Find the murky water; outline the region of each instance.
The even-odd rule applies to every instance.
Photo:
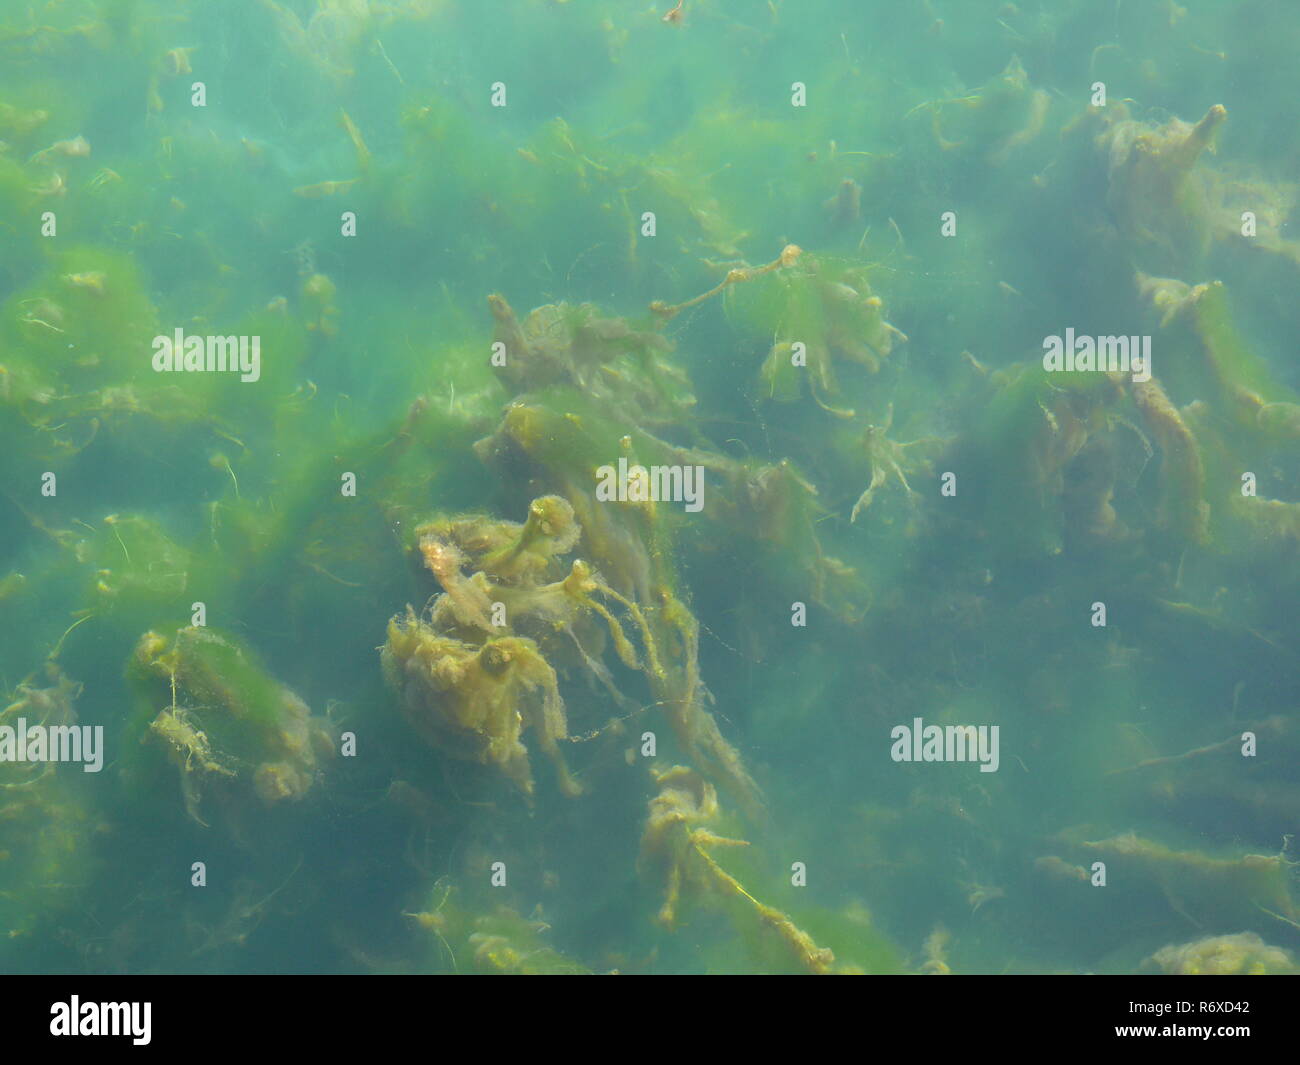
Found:
[[[1283,0],[953,0],[618,3],[611,0],[288,0],[2,3],[0,9],[0,721],[0,969],[27,972],[1294,972],[1300,932],[1294,836],[1300,826],[1300,500],[1296,203],[1300,112],[1291,81],[1300,10]]]

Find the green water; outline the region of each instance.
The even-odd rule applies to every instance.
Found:
[[[1297,196],[1300,108],[1292,83],[1300,10],[1285,0],[802,0],[618,3],[611,0],[73,0],[41,5],[0,0],[0,896],[0,970],[24,972],[781,972],[962,973],[1289,972],[1300,944],[1300,640],[1300,407]],[[53,728],[63,761],[32,741]]]

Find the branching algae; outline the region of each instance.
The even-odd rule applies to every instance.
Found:
[[[756,934],[777,948],[786,964],[799,971],[817,974],[832,973],[835,960],[833,952],[820,947],[781,912],[758,901],[713,858],[712,850],[748,846],[747,842],[718,836],[708,826],[719,814],[716,791],[709,782],[687,767],[675,766],[655,773],[659,794],[650,801],[650,812],[642,841],[642,862],[648,867],[657,868],[666,883],[666,894],[658,919],[669,928],[677,924],[684,895],[715,899],[744,933]]]
[[[141,637],[127,671],[141,705],[143,726],[139,741],[162,753],[178,775],[186,813],[204,826],[214,810],[241,829],[257,809],[303,799],[315,785],[323,764],[333,756],[336,747],[329,728],[297,695],[263,671],[239,645],[202,627],[180,628],[170,639],[153,631]]]

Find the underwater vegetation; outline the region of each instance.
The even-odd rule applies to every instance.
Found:
[[[147,724],[138,741],[160,750],[179,776],[186,814],[206,827],[199,809],[211,792],[213,803],[246,805],[255,797],[264,807],[305,797],[317,779],[319,760],[329,760],[337,747],[325,723],[311,713],[299,697],[264,673],[240,647],[203,626],[179,629],[171,640],[151,630],[141,637],[127,669],[128,683],[137,690]],[[158,704],[164,705],[148,720]]]
[[[75,1],[0,9],[0,968],[14,972],[755,973],[1295,973],[1300,923],[1300,412],[1296,109],[1286,71],[1300,15],[1282,0],[1176,5],[1163,0],[937,0],[862,6],[835,0],[637,5],[519,0],[262,0],[248,4]]]

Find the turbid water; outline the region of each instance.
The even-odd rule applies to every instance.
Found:
[[[812,0],[644,2],[521,0],[89,0],[40,5],[2,0],[0,10],[0,866],[0,970],[28,972],[798,972],[959,973],[1294,972],[1300,934],[1294,835],[1300,827],[1300,411],[1295,54],[1300,8],[1286,0]]]

